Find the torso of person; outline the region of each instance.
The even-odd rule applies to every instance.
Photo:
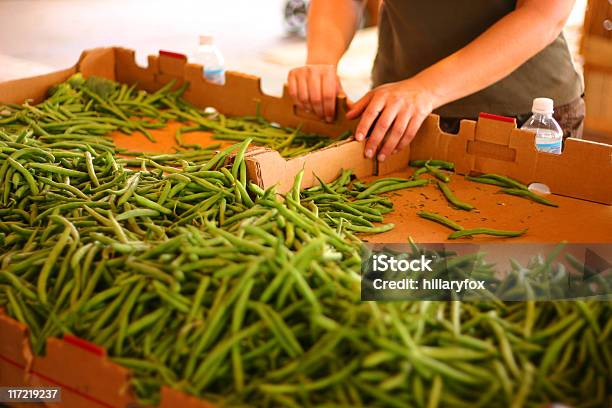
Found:
[[[409,78],[467,45],[499,20],[516,8],[516,0],[384,0],[380,14],[379,29],[379,44],[372,77],[374,86]],[[566,105],[580,97],[583,92],[582,80],[575,68],[565,39],[562,33],[553,42],[514,71],[510,75],[482,90],[441,107],[434,112],[444,117],[457,118],[476,118],[480,112],[511,116],[530,112],[533,99],[537,97],[548,97],[554,100],[556,106]],[[499,52],[504,52],[502,43]],[[488,57],[483,55],[483,62]]]

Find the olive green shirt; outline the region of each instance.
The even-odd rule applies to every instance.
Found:
[[[373,70],[373,86],[409,78],[467,45],[496,22],[516,8],[515,0],[384,0],[380,15],[379,28],[379,46]],[[463,118],[476,118],[480,112],[485,112],[510,116],[530,112],[533,99],[537,97],[548,97],[553,99],[556,106],[565,105],[580,97],[583,92],[582,80],[575,68],[565,39],[562,33],[556,40],[506,77],[483,90],[438,108],[435,112],[444,117]],[[499,52],[504,52],[504,46],[500,43]],[[486,60],[487,55],[483,55],[481,59]]]

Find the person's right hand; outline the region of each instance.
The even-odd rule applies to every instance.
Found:
[[[336,101],[337,95],[342,92],[340,81],[336,71],[336,65],[320,64],[310,64],[305,66],[293,69],[289,72],[288,79],[288,86],[290,94],[299,107],[309,112],[313,112],[318,116],[328,122],[333,121],[335,115]]]

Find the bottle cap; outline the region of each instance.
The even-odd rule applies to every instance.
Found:
[[[533,100],[532,111],[533,113],[546,114],[552,114],[554,111],[554,103],[552,99],[548,98],[537,98]]]
[[[199,41],[200,45],[213,45],[214,43],[214,36],[210,35],[200,35],[199,37]]]

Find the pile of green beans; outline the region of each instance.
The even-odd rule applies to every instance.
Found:
[[[176,132],[176,140],[179,145],[186,146],[182,140],[182,134],[195,131],[211,131],[217,140],[241,141],[250,140],[255,144],[277,150],[284,158],[293,158],[322,148],[349,137],[352,133],[348,131],[336,138],[303,132],[299,128],[292,128],[268,121],[259,113],[259,105],[255,116],[228,117],[213,109],[199,110],[181,98],[176,99],[166,98],[160,100],[171,114],[175,115],[177,119],[189,123]]]
[[[190,157],[191,150],[168,157],[117,158],[115,146],[104,141],[102,130],[71,129],[71,143],[50,141],[41,130],[44,119],[14,119],[23,111],[14,107],[0,121],[0,169],[0,308],[28,326],[34,352],[43,354],[47,337],[71,334],[105,347],[113,361],[133,370],[133,388],[143,404],[157,405],[162,384],[226,406],[249,405],[261,407],[346,406],[424,407],[531,406],[558,400],[569,405],[604,406],[609,403],[612,330],[610,303],[598,302],[503,303],[419,302],[372,303],[360,301],[360,241],[354,233],[372,231],[392,206],[385,192],[427,184],[427,180],[388,179],[367,184],[355,180],[347,170],[338,179],[300,192],[301,174],[296,177],[294,188],[283,197],[247,182],[244,156],[249,140],[217,153]],[[105,96],[117,91],[102,83],[89,85]],[[457,258],[454,265],[468,268],[476,261]],[[114,114],[115,108],[100,95],[102,108]],[[539,268],[553,267],[547,260]]]
[[[398,178],[384,178],[378,179],[368,184],[363,183],[353,177],[351,170],[344,170],[338,179],[328,184],[319,179],[319,185],[304,190],[301,194],[301,199],[309,208],[314,209],[317,215],[331,225],[346,233],[380,233],[390,231],[395,225],[391,223],[376,226],[372,223],[382,222],[384,215],[392,211],[393,203],[389,198],[380,196],[380,194],[407,188],[422,186],[428,184],[426,180],[413,180]]]
[[[203,117],[201,116],[197,119],[192,119],[198,126],[183,128],[182,132],[201,130],[212,131],[215,138],[220,140],[243,141],[250,138],[255,144],[267,147],[278,151],[280,155],[286,158],[297,157],[322,148],[349,137],[351,132],[347,131],[335,138],[301,131],[300,127],[292,128],[268,121],[258,112],[255,116],[233,117],[227,117],[220,113],[213,111]],[[215,120],[214,125],[209,122]]]
[[[112,150],[113,146],[104,136],[113,131],[120,131],[127,134],[142,132],[150,141],[155,141],[149,130],[163,128],[171,120],[185,123],[174,135],[180,150],[203,149],[199,144],[185,144],[182,138],[183,133],[197,131],[209,131],[214,133],[214,137],[221,140],[243,141],[249,138],[253,143],[275,149],[285,158],[296,157],[322,148],[351,136],[349,131],[336,138],[302,132],[299,128],[286,127],[268,121],[257,112],[255,116],[241,117],[227,117],[218,112],[198,109],[184,99],[182,95],[188,87],[187,82],[175,89],[175,81],[170,81],[154,93],[136,89],[136,85],[130,86],[95,76],[84,79],[80,73],[72,76],[65,82],[51,88],[47,99],[37,106],[8,104],[0,106],[0,125],[9,131],[30,126],[34,134],[55,147],[69,147],[85,138],[92,149]]]
[[[49,91],[49,97],[43,102],[35,106],[26,103],[22,105],[9,104],[0,106],[0,126],[9,132],[28,126],[38,139],[51,147],[71,149],[81,142],[86,140],[90,148],[99,151],[112,151],[114,146],[110,140],[104,137],[111,132],[117,130],[127,134],[137,131],[154,141],[149,129],[164,128],[168,120],[178,119],[175,115],[166,111],[163,101],[180,101],[187,84],[172,92],[174,82],[170,82],[156,92],[150,94],[144,91],[136,91],[135,86],[121,85],[113,81],[96,77],[85,79],[79,74],[75,74],[65,82],[52,87]]]

